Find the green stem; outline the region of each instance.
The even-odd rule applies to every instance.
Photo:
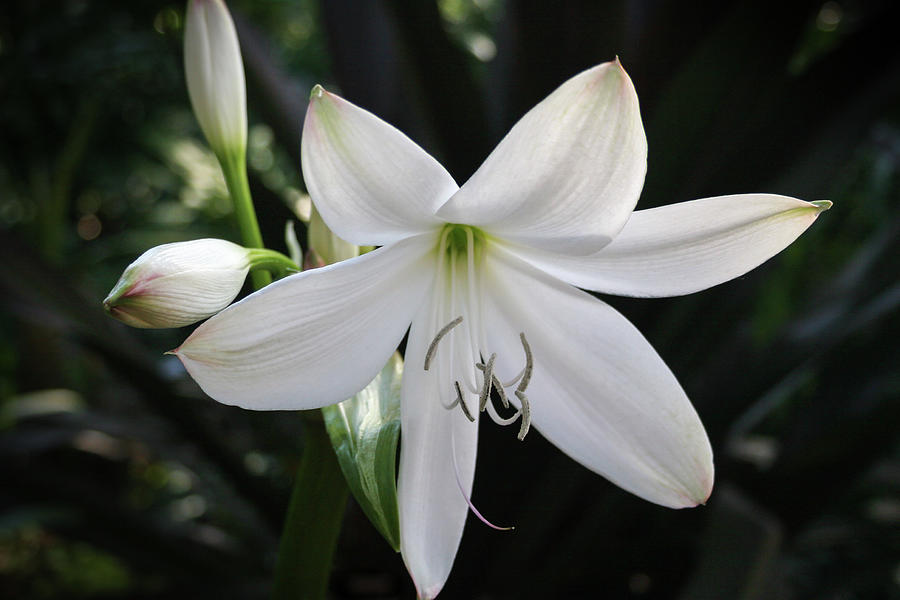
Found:
[[[321,600],[325,598],[330,571],[348,495],[347,487],[322,421],[310,418],[306,420],[304,449],[292,494],[284,526],[276,565],[273,598],[277,600]]]
[[[306,419],[304,447],[281,537],[275,571],[273,597],[277,600],[324,600],[330,575],[332,559],[336,547],[348,494],[348,490],[320,414],[310,413],[310,418]],[[256,269],[250,270],[254,289],[260,289],[272,282],[272,274],[266,270],[295,269],[296,265],[289,259],[264,247],[250,193],[247,176],[245,151],[218,156],[234,206],[243,244],[247,248],[260,250],[252,253],[259,262]]]
[[[249,248],[264,248],[263,242],[252,200],[247,176],[245,151],[218,156],[229,192],[232,198],[243,245]],[[252,282],[255,289],[260,289],[273,281],[271,276],[267,271],[258,270],[251,273]]]
[[[257,269],[267,270],[275,279],[279,279],[291,274],[300,272],[300,267],[290,258],[279,252],[267,249],[250,249],[249,255],[250,265],[251,272]]]

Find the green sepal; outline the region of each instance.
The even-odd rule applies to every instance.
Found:
[[[375,527],[395,550],[399,551],[399,528],[396,477],[396,453],[400,429],[400,395],[403,361],[395,352],[382,370],[368,386],[353,397],[342,402],[322,409],[326,427],[343,473],[353,496]]]

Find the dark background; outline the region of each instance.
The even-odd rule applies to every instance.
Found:
[[[707,507],[683,511],[666,510],[627,494],[577,465],[534,433],[521,444],[505,429],[483,426],[474,501],[495,522],[516,524],[515,532],[497,533],[471,518],[443,598],[836,599],[900,598],[900,384],[898,259],[900,255],[900,2],[726,0],[707,4],[668,0],[542,2],[538,0],[235,1],[230,4],[240,31],[249,87],[251,185],[268,245],[284,251],[283,227],[304,195],[299,169],[299,134],[310,85],[318,81],[401,128],[441,161],[462,183],[521,114],[577,71],[618,55],[636,84],[649,143],[649,171],[639,209],[718,194],[767,191],[835,204],[786,252],[745,277],[692,296],[669,299],[607,299],[638,325],[678,376],[708,428],[716,453],[717,487]],[[153,244],[209,236],[238,239],[221,177],[190,111],[181,65],[184,4],[147,0],[38,0],[4,3],[0,13],[0,596],[6,598],[264,598],[268,592],[280,528],[304,436],[298,414],[248,412],[210,402],[164,351],[176,346],[188,331],[132,331],[102,314],[101,301],[128,263]],[[401,562],[350,501],[330,587],[334,598],[413,598],[414,592]]]

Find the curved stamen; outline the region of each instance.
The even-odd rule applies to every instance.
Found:
[[[479,399],[479,410],[484,411],[489,398],[493,381],[493,367],[496,357],[496,353],[491,355],[483,369],[483,384]]]
[[[470,412],[464,400],[460,386],[459,381],[454,381],[454,384],[457,396],[454,405],[458,403],[461,407],[464,414],[469,421],[474,423],[475,419]]]
[[[520,339],[522,343],[526,358],[526,364],[523,372],[521,381],[520,381],[516,391],[518,396],[518,392],[524,392],[530,382],[533,368],[533,358],[530,347],[526,339],[524,332],[520,332]]]
[[[424,364],[424,370],[429,370],[431,361],[437,348],[437,346],[441,339],[452,329],[458,325],[463,321],[463,317],[460,316],[455,319],[443,327],[435,336],[426,352]]]
[[[502,385],[498,378],[496,374],[492,374],[492,379],[494,387],[497,391],[504,408],[509,408],[510,404]]]
[[[530,381],[533,371],[533,354],[523,331],[520,338],[525,354],[526,363],[521,373],[508,384],[501,384],[493,370],[496,354],[492,354],[487,363],[476,362],[475,367],[483,373],[484,384],[480,398],[479,407],[480,411],[487,410],[493,421],[500,425],[508,425],[521,417],[520,427],[517,437],[521,442],[530,430],[531,420],[530,405],[525,391]],[[521,407],[511,418],[500,417],[492,403],[489,401],[492,388],[496,390],[505,408],[509,408],[509,401],[505,393],[504,387],[508,387],[518,382],[515,394],[519,400]]]
[[[521,415],[521,411],[518,411],[510,417],[505,418],[500,416],[492,402],[486,405],[486,410],[491,419],[498,425],[503,426],[508,426],[515,422]]]
[[[453,401],[448,404],[444,403],[439,394],[438,400],[443,408],[449,411],[456,407],[459,403],[459,395]]]
[[[518,378],[514,379],[512,383],[501,383],[496,374],[492,372],[491,376],[493,389],[497,391],[504,408],[509,408],[510,404],[505,392],[504,387],[508,387],[515,384]],[[486,365],[482,363],[476,363],[475,367],[482,371],[485,371]],[[481,410],[484,410],[483,406]]]
[[[516,376],[505,382],[503,382],[503,387],[510,387],[517,384],[523,376],[525,372],[525,367],[523,367]]]
[[[467,391],[472,394],[478,394],[479,391],[468,378],[463,378],[463,383]]]
[[[514,393],[520,401],[522,418],[519,432],[517,437],[521,442],[530,430],[531,418],[529,402],[525,393],[517,389]]]

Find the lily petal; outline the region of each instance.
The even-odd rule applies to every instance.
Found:
[[[610,242],[624,225],[638,200],[646,171],[647,144],[641,121],[637,96],[629,78],[618,61],[598,65],[570,79],[530,111],[514,126],[478,170],[437,213],[444,220],[485,227],[491,233],[518,243],[567,254],[586,255],[597,251]]]
[[[197,328],[175,353],[204,391],[219,402],[255,410],[310,409],[341,401],[364,388],[381,369],[402,338],[432,280],[434,235],[417,236],[353,259],[294,275],[276,282],[224,310]]]
[[[651,502],[674,508],[694,506],[707,500],[713,484],[712,452],[705,431],[695,411],[675,377],[639,331],[614,309],[584,292],[551,277],[504,251],[490,253],[487,331],[503,377],[510,377],[520,370],[524,358],[518,332],[524,332],[533,353],[533,375],[527,390],[533,423],[544,436],[572,458],[621,487]]]
[[[618,295],[644,297],[676,296],[696,292],[741,276],[769,259],[789,245],[813,223],[819,214],[831,206],[830,201],[808,202],[789,197],[769,194],[743,194],[708,198],[635,212],[619,235],[609,245],[590,257],[574,257],[522,247],[510,248],[516,254],[554,276],[578,287]]]
[[[460,409],[447,410],[440,403],[436,370],[425,371],[421,362],[409,360],[404,371],[401,405],[401,427],[402,437],[398,492],[402,557],[416,585],[419,599],[436,598],[448,577],[458,549],[468,511],[466,497],[470,497],[475,469],[478,425],[467,420]],[[425,356],[434,328],[429,326],[428,318],[434,309],[427,301],[420,310],[411,328],[406,355],[420,360]]]
[[[439,221],[434,215],[437,208],[459,188],[454,180],[438,162],[402,133],[385,121],[316,85],[313,90],[304,125],[301,149],[304,180],[317,209],[328,226],[341,238],[358,245],[383,245],[433,228]]]

